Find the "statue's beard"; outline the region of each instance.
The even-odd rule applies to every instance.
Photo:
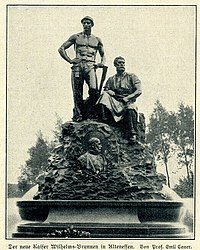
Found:
[[[125,67],[119,67],[117,70],[117,72],[123,73],[125,71]]]

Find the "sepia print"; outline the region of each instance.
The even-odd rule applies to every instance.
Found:
[[[196,219],[195,215],[196,193],[195,183],[196,175],[195,121],[196,115],[196,35],[197,5],[103,5],[7,4],[6,9],[6,132],[6,207],[5,240],[14,240],[4,249],[179,249],[196,249],[191,242],[197,239],[195,231]]]

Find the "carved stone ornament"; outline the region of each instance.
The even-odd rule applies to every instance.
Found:
[[[164,175],[157,173],[152,152],[146,145],[139,142],[132,145],[122,137],[120,128],[110,126],[106,124],[93,121],[78,122],[80,123],[68,122],[62,125],[62,135],[58,146],[54,149],[50,158],[49,158],[47,170],[42,181],[39,182],[39,190],[33,199],[52,200],[130,200],[140,200],[151,199],[157,197],[161,199],[162,195],[160,192],[165,181]]]

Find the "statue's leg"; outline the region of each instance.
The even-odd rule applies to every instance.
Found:
[[[96,73],[96,69],[93,68],[95,67],[90,67],[92,68],[88,68],[86,76],[86,82],[88,85],[90,90],[91,89],[95,89],[96,91],[98,90],[97,77]]]
[[[72,120],[77,122],[82,121],[83,117],[82,113],[83,105],[83,84],[84,80],[83,80],[81,68],[78,66],[73,66],[72,69],[72,73],[71,77],[73,94],[74,104],[73,112],[73,116]]]
[[[91,68],[87,74],[86,77],[86,82],[88,85],[89,89],[88,94],[89,92],[88,108],[87,117],[90,119],[95,119],[97,115],[96,112],[97,114],[96,110],[95,105],[97,101],[99,96],[98,94],[97,79],[96,72],[94,68]]]
[[[137,138],[138,136],[137,118],[137,114],[138,115],[136,111],[132,109],[127,109],[126,111],[125,118],[127,122],[128,130],[128,137],[129,141],[134,142],[139,138]]]
[[[100,119],[104,122],[108,121],[107,120],[106,113],[106,107],[102,104],[99,105],[100,113]]]
[[[96,119],[97,115],[97,110],[95,106],[96,103],[98,98],[98,93],[96,89],[91,88],[90,90],[89,88],[89,95],[88,106],[87,115],[88,119]]]

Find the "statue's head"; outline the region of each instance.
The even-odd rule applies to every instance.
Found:
[[[91,153],[97,154],[100,153],[102,149],[102,145],[100,139],[95,137],[91,137],[93,138],[89,139],[88,144],[88,151]]]
[[[86,17],[82,18],[81,22],[83,26],[83,29],[85,30],[92,29],[90,28],[94,26],[94,22],[93,18],[92,18],[89,16],[84,16]]]
[[[114,62],[114,66],[115,66],[117,71],[125,71],[125,59],[123,57],[119,56],[115,58],[113,64]]]

